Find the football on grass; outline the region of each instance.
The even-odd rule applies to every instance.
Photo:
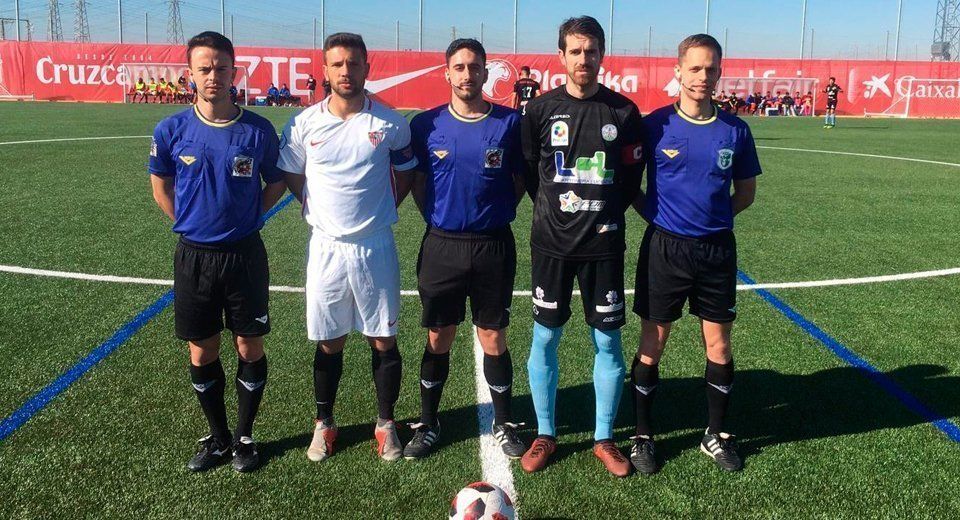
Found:
[[[461,489],[454,498],[450,508],[449,516],[450,520],[514,520],[515,516],[514,506],[509,496],[500,488],[495,485],[485,482],[475,482]]]

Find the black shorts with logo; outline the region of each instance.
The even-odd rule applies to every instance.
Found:
[[[421,323],[422,327],[442,327],[459,324],[465,320],[466,298],[470,299],[473,324],[480,328],[498,330],[508,327],[516,269],[516,253],[514,237],[509,226],[500,229],[481,233],[463,233],[449,232],[434,228],[428,229],[423,238],[417,264],[418,287],[423,309]]]
[[[254,233],[236,242],[212,244],[195,243],[181,238],[174,255],[174,289],[175,333],[180,339],[190,341],[201,340],[217,334],[223,330],[225,317],[227,328],[237,335],[243,337],[254,337],[266,335],[270,330],[268,311],[269,289],[269,275],[267,255],[259,233]]]
[[[826,108],[829,110],[834,110],[836,109],[838,100],[834,99],[828,98]]]
[[[737,271],[736,242],[732,230],[698,238],[679,236],[652,225],[647,228],[641,244],[637,268],[634,312],[645,319],[663,323],[675,321],[681,317],[684,304],[689,298],[690,313],[710,322],[727,323],[736,319],[736,293]]]
[[[585,320],[591,327],[601,330],[612,330],[620,328],[625,324],[624,279],[624,263],[622,255],[601,259],[579,260],[554,258],[532,250],[532,263],[533,311],[535,321],[545,326],[554,328],[563,326],[571,316],[570,307],[574,278],[577,279],[582,298]]]

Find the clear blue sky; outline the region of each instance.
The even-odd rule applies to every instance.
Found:
[[[898,0],[808,0],[806,51],[810,51],[810,29],[814,29],[813,54],[815,58],[883,58],[886,52],[892,59]],[[795,57],[799,55],[802,0],[711,0],[710,32],[722,42],[727,32],[726,55],[733,57]],[[615,54],[646,54],[649,30],[652,25],[652,54],[671,55],[682,37],[703,30],[706,0],[615,0],[615,17],[612,30]],[[233,14],[235,43],[241,45],[308,47],[313,45],[313,17],[320,18],[320,0],[226,0],[228,36]],[[489,52],[511,52],[513,0],[424,0],[424,50],[442,50],[450,40],[455,26],[457,35],[479,37],[482,22],[484,42]],[[370,48],[391,49],[396,48],[396,25],[399,21],[401,49],[417,49],[418,0],[326,0],[326,33],[347,30],[363,34]],[[597,16],[609,34],[609,0],[519,0],[519,52],[555,52],[557,26],[566,17],[582,14]],[[904,0],[900,49],[902,59],[928,60],[934,29],[937,0]],[[148,13],[150,42],[166,42],[167,10],[166,0],[124,0],[124,38],[130,42],[144,42],[144,14]],[[187,37],[205,29],[220,29],[220,0],[182,0],[183,31]],[[88,0],[88,16],[94,41],[117,41],[117,0]],[[20,0],[21,18],[32,20],[35,40],[47,38],[47,0]],[[65,39],[74,38],[73,0],[61,0],[61,13]],[[0,17],[13,18],[14,0],[0,0]],[[12,38],[12,24],[7,23],[7,38]],[[890,42],[885,50],[888,30]]]

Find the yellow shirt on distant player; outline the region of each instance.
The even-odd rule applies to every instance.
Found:
[[[146,84],[142,81],[138,81],[135,85],[135,91],[138,92],[143,92],[146,88]]]

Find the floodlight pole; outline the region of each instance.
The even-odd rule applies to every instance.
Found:
[[[123,24],[122,4],[122,0],[117,0],[117,5],[118,27],[118,43],[123,44],[123,29],[122,22]]]
[[[651,24],[648,28],[647,52],[647,57],[650,57],[652,54],[652,48],[651,50],[652,42],[652,26]]]
[[[317,46],[317,19],[315,16],[313,19],[313,49],[315,50]]]
[[[398,19],[396,22],[396,50],[399,51],[400,49],[400,22]]]
[[[610,0],[609,21],[609,29],[608,50],[607,54],[612,56],[614,47],[613,44],[613,40],[614,32],[613,28],[614,12],[614,0]]]
[[[225,11],[225,0],[220,0],[221,22],[221,34],[226,34],[226,29],[225,31],[226,26]]]
[[[423,48],[422,44],[423,40],[423,0],[419,0],[418,17],[418,51],[422,52]]]
[[[326,38],[325,25],[325,0],[321,0],[320,5],[320,30],[321,46],[325,43]]]
[[[902,8],[902,0],[898,0],[898,8],[897,21],[895,43],[894,61],[899,61],[899,50],[901,30]]]
[[[802,61],[804,58],[805,31],[806,18],[807,10],[807,0],[803,0],[802,5],[801,27],[800,50],[800,60]]]
[[[513,54],[517,54],[517,44],[518,32],[517,28],[518,12],[518,4],[519,0],[514,0],[514,5],[513,28]]]
[[[144,29],[144,33],[145,43],[148,44],[149,42],[149,13],[145,11],[144,16],[145,24]]]
[[[710,6],[710,0],[706,0],[705,15],[705,24],[704,33],[709,35]]]
[[[479,40],[481,44],[483,44],[484,38],[484,24],[482,21],[480,24],[480,31]]]
[[[18,42],[21,41],[20,23],[20,11],[19,0],[15,0],[15,27],[16,39]]]

